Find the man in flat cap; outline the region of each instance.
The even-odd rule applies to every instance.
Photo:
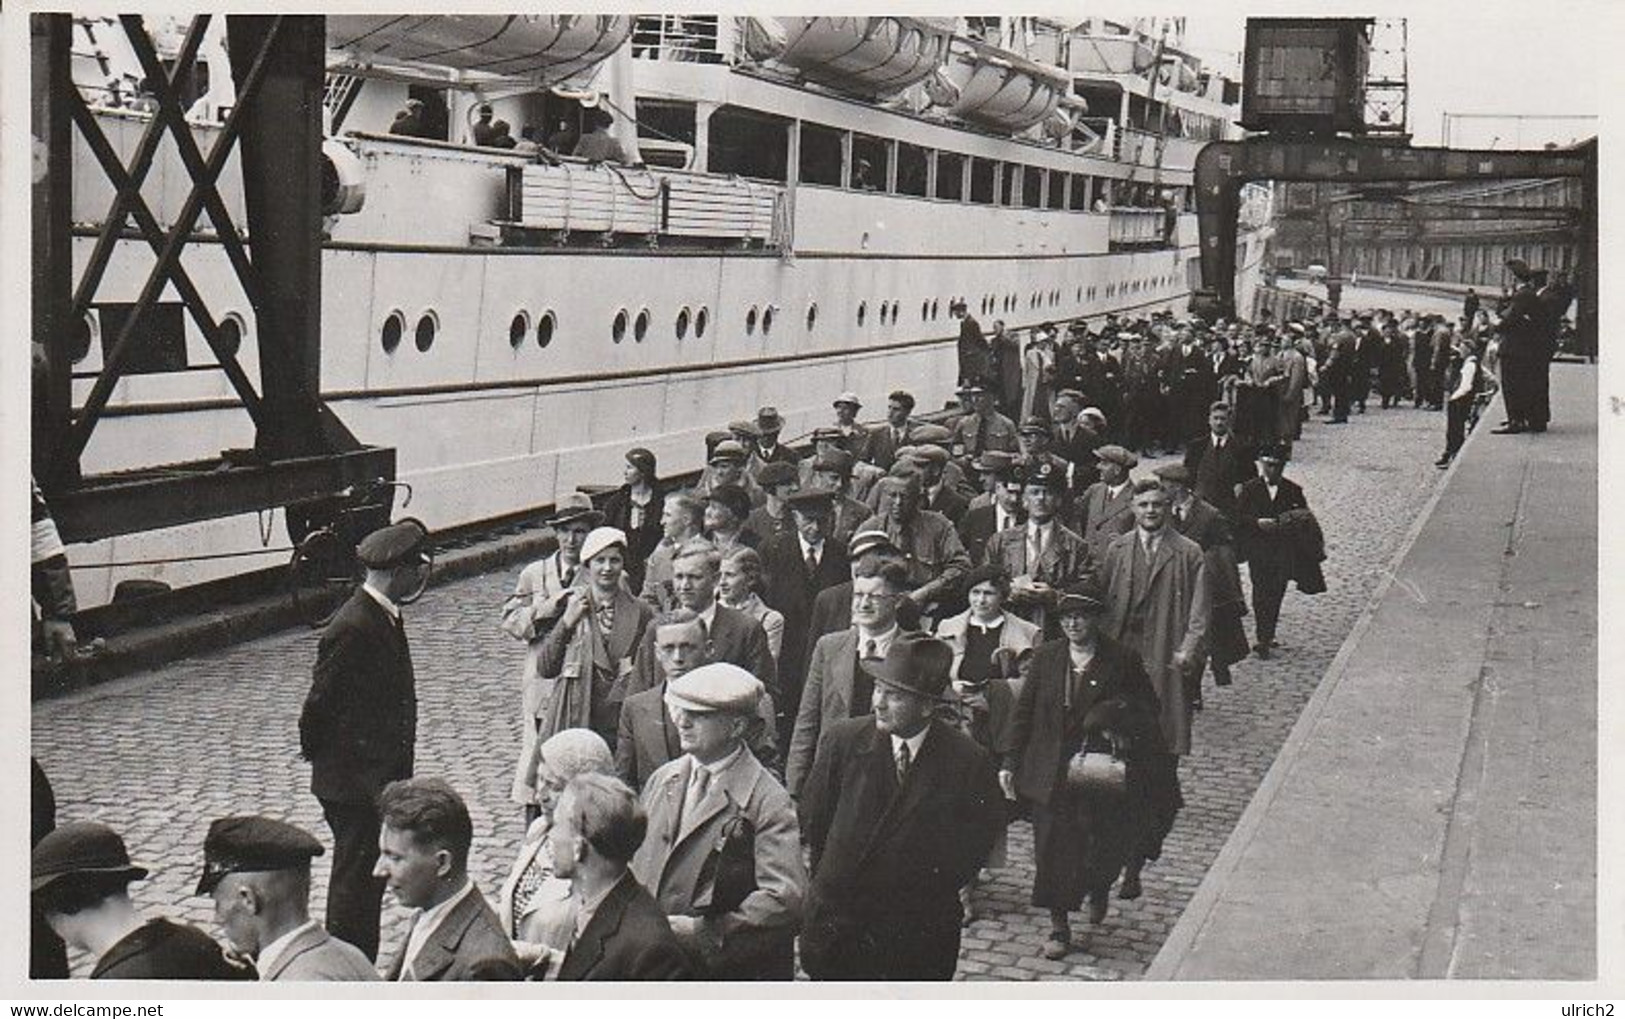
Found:
[[[1097,566],[1084,539],[1061,523],[1059,517],[1066,482],[1063,468],[1052,462],[1043,462],[1025,472],[1023,498],[1027,518],[1025,523],[998,533],[988,542],[986,562],[1001,567],[1012,580],[1010,596],[1011,611],[1042,628],[1050,638],[1059,634],[1054,628],[1053,612],[1059,591],[1077,582],[1094,580]]]
[[[698,972],[713,980],[791,980],[794,976],[793,940],[800,925],[806,881],[801,859],[799,827],[789,795],[752,753],[745,740],[764,693],[761,682],[745,670],[727,663],[712,663],[693,670],[667,683],[664,700],[680,739],[682,756],[657,769],[643,789],[642,801],[648,816],[648,835],[632,860],[632,874],[653,894]]]
[[[934,716],[948,684],[953,653],[948,644],[919,632],[895,636],[882,659],[862,664],[872,688],[871,713],[832,722],[821,741],[800,801],[801,827],[810,853],[812,880],[801,946],[802,965],[816,980],[949,980],[955,975],[963,916],[959,891],[978,874],[1004,822],[1004,809],[992,760],[972,739]]]
[[[1231,684],[1230,666],[1247,658],[1249,646],[1241,620],[1247,610],[1239,575],[1235,529],[1217,509],[1194,493],[1188,471],[1183,464],[1171,463],[1156,468],[1154,472],[1169,494],[1173,529],[1198,544],[1203,551],[1210,612],[1206,645],[1207,665],[1212,671],[1216,686],[1227,686]],[[1201,673],[1187,676],[1189,693],[1194,707],[1200,709],[1203,703],[1200,683]]]
[[[359,543],[356,555],[366,569],[366,579],[321,633],[313,681],[299,719],[301,754],[312,766],[311,789],[320,802],[335,842],[326,916],[328,931],[376,961],[383,882],[372,875],[378,852],[379,819],[375,800],[386,784],[413,773],[417,711],[414,672],[399,600],[419,587],[428,562],[424,554],[428,534],[421,525],[409,519],[374,531]]]
[[[1106,548],[1114,538],[1133,529],[1132,501],[1133,495],[1128,472],[1140,462],[1136,454],[1116,443],[1097,447],[1095,454],[1100,480],[1090,486],[1079,501],[1077,514],[1078,532],[1089,545],[1091,556],[1096,563],[1103,563]]]
[[[380,978],[370,962],[357,948],[332,936],[308,915],[311,860],[324,852],[322,845],[306,831],[286,822],[262,816],[235,816],[213,821],[204,842],[205,863],[196,894],[213,896],[216,922],[237,952],[255,959],[261,981],[372,981]]]
[[[716,488],[731,486],[741,487],[748,493],[752,506],[760,504],[766,498],[747,469],[750,454],[745,445],[735,438],[723,438],[714,445],[708,454],[707,467],[694,487],[693,494],[700,499],[706,499]]]
[[[230,957],[219,944],[199,929],[160,918],[144,922],[130,898],[128,885],[149,875],[148,869],[132,864],[123,839],[112,828],[96,822],[83,821],[64,824],[46,835],[31,849],[31,885],[33,904],[68,946],[89,954],[96,960],[89,978],[120,980],[254,980],[256,971],[244,961]]]
[[[834,427],[844,440],[846,449],[859,458],[866,457],[869,440],[869,430],[857,422],[857,415],[862,406],[857,394],[851,391],[847,391],[840,394],[833,402],[836,421]]]
[[[940,513],[957,526],[968,508],[969,499],[945,479],[945,472],[950,465],[948,452],[943,446],[918,444],[912,447],[911,459],[921,470],[923,508]]]
[[[1018,431],[1014,422],[995,408],[995,396],[982,382],[972,380],[960,385],[960,401],[966,412],[955,423],[953,429],[953,444],[965,454],[973,457],[989,450],[1001,450],[1014,453],[1019,449]]]

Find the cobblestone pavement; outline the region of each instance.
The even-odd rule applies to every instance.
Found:
[[[1443,444],[1444,414],[1409,409],[1382,411],[1374,403],[1348,426],[1308,425],[1288,474],[1302,484],[1327,533],[1329,592],[1312,598],[1289,591],[1279,628],[1284,649],[1268,663],[1251,659],[1235,668],[1235,686],[1206,692],[1207,710],[1196,719],[1193,753],[1180,767],[1187,802],[1158,862],[1146,869],[1144,897],[1131,903],[1114,900],[1108,918],[1064,961],[1040,958],[1048,920],[1027,903],[1032,877],[1030,827],[1012,825],[1010,861],[979,893],[980,918],[966,930],[960,979],[1134,979],[1143,974],[1225,840],[1440,476],[1432,464]],[[153,868],[152,878],[133,886],[138,906],[213,929],[211,901],[194,896],[205,830],[214,817],[255,811],[280,816],[329,838],[297,751],[296,721],[315,655],[316,635],[298,631],[267,638],[34,706],[32,749],[54,781],[61,820],[97,818],[122,831],[137,861]],[[518,646],[496,628],[497,613],[517,571],[468,579],[432,591],[407,613],[421,698],[417,774],[444,776],[468,798],[476,830],[471,869],[480,888],[492,893],[506,872],[522,833],[520,812],[507,798],[518,741]],[[386,900],[385,955],[403,942],[409,913]],[[318,916],[325,900],[327,857],[317,859],[313,902]]]

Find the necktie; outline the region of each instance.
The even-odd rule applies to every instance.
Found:
[[[911,754],[908,742],[899,741],[895,755],[897,779],[899,786],[904,783],[911,764]]]
[[[806,568],[809,579],[815,578],[818,567],[818,557],[816,549],[809,546],[806,557]]]
[[[866,660],[876,660],[880,657],[877,653],[877,643],[874,639],[870,639],[865,642],[863,658]]]
[[[692,818],[705,798],[710,778],[710,770],[695,763],[692,771],[685,801],[683,818],[685,822]]]
[[[987,418],[978,415],[978,423],[976,435],[976,447],[973,452],[979,454],[986,450],[989,422]]]

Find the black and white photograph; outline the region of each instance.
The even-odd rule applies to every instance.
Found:
[[[324,990],[314,982],[440,982],[621,983],[620,996],[692,997],[750,981],[777,997],[942,996],[955,981],[1096,996],[1088,985],[1335,998],[1602,995],[1622,986],[1616,787],[1599,621],[1599,424],[1622,413],[1606,375],[1605,121],[1625,12],[1582,0],[1531,5],[1086,4],[970,15],[917,9],[601,12],[8,5],[0,19],[3,131],[5,470],[18,511],[26,462],[31,516],[5,533],[19,572],[29,547],[28,671],[15,604],[9,801],[32,821],[2,880],[31,929],[0,962],[16,998],[260,997],[230,982],[291,982],[308,997],[411,998],[399,988]]]

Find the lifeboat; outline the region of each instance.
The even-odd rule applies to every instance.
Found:
[[[443,68],[553,83],[566,80],[604,61],[628,40],[634,19],[623,15],[397,15],[393,16],[331,15],[326,18],[328,47],[353,64]]]
[[[958,89],[958,98],[948,111],[951,115],[969,123],[1005,133],[1016,133],[1050,117],[1069,93],[1071,80],[1062,70],[1035,63],[1010,52],[970,39],[957,39],[945,73]]]
[[[1073,37],[1070,49],[1070,67],[1074,73],[1085,74],[1139,75],[1145,72],[1153,61],[1153,52],[1146,40],[1139,36],[1124,34],[1087,34]]]
[[[846,94],[866,98],[890,97],[929,77],[945,61],[951,44],[954,19],[895,17],[814,17],[810,18],[780,18],[786,33],[786,46],[776,60],[809,80]]]

